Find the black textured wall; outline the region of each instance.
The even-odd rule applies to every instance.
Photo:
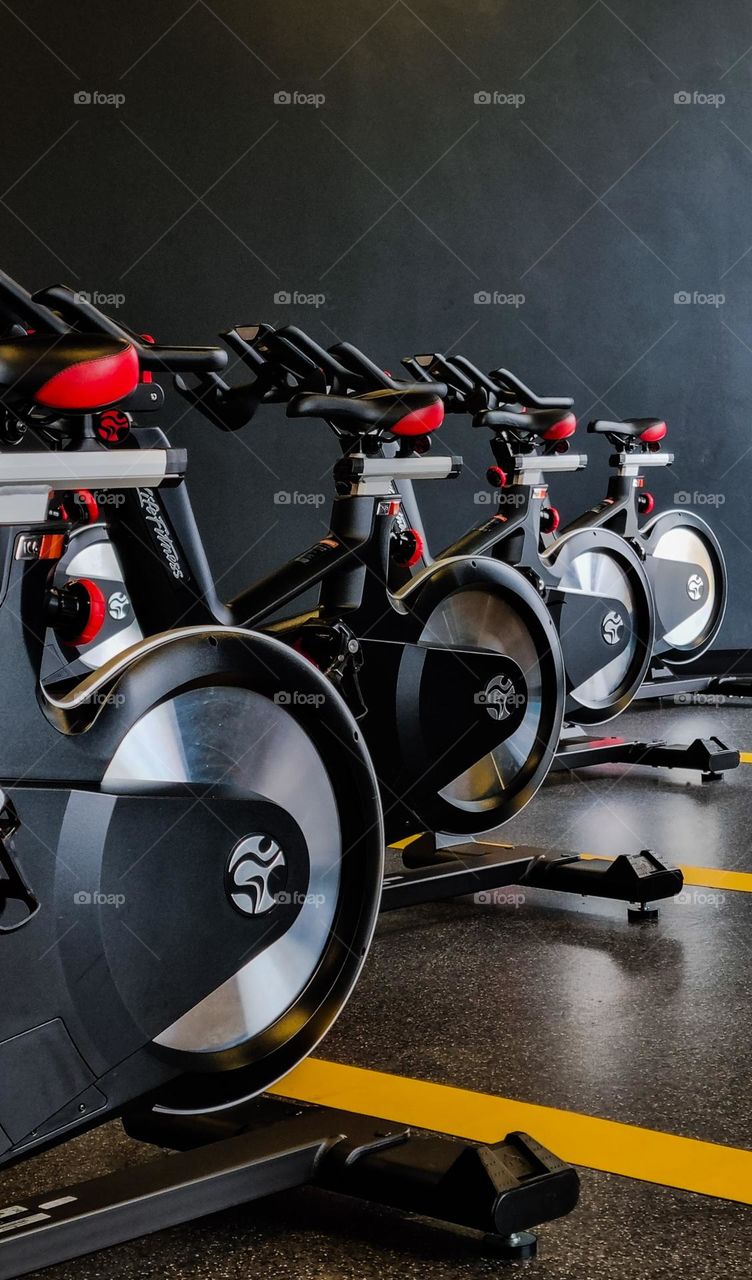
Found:
[[[58,279],[117,300],[122,318],[169,341],[205,341],[232,322],[297,320],[321,339],[350,338],[390,367],[414,349],[462,349],[485,365],[503,361],[545,392],[572,391],[581,417],[659,413],[669,420],[677,464],[655,489],[664,500],[678,493],[714,522],[736,583],[725,638],[729,644],[751,638],[746,605],[752,580],[747,493],[752,460],[752,13],[745,0],[709,6],[696,0],[432,0],[283,0],[272,6],[232,0],[131,0],[126,6],[103,0],[2,0],[0,7],[0,93],[2,100],[0,227],[2,265],[34,288]],[[192,490],[222,589],[230,592],[320,531],[326,503],[279,506],[275,492],[328,495],[327,468],[336,451],[323,426],[266,415],[236,439],[219,435],[172,403],[176,441],[192,447]],[[469,464],[461,482],[426,493],[428,525],[442,542],[478,515],[473,500],[486,464],[486,442],[453,419],[444,438]],[[589,475],[564,479],[556,497],[570,515],[604,488],[606,447],[594,441]]]

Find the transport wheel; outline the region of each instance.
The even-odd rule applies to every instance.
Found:
[[[661,513],[643,529],[642,534],[648,554],[646,565],[654,595],[656,614],[655,654],[669,666],[681,666],[697,659],[711,646],[719,631],[724,617],[727,595],[727,573],[720,543],[707,523],[691,512],[676,510]]]
[[[606,722],[626,709],[645,678],[652,653],[654,618],[649,581],[637,552],[624,539],[605,529],[578,531],[562,537],[546,555],[564,596],[557,619],[567,678],[566,718],[583,725]]]
[[[447,562],[437,567],[414,608],[423,619],[418,643],[497,653],[512,660],[521,670],[526,688],[524,711],[512,734],[443,787],[428,804],[426,815],[434,829],[450,833],[482,833],[500,825],[520,811],[533,797],[549,771],[559,739],[564,709],[564,682],[561,650],[553,621],[535,588],[516,571],[498,562],[476,560],[459,565]],[[451,581],[459,573],[464,580],[458,584]],[[485,713],[495,714],[492,704]]]
[[[300,836],[305,853],[306,880],[290,926],[250,959],[239,953],[235,972],[154,1038],[155,1053],[180,1066],[181,1076],[169,1084],[157,1104],[171,1111],[208,1110],[234,1104],[265,1089],[311,1051],[332,1024],[351,992],[367,952],[377,917],[383,870],[383,830],[375,776],[357,727],[341,698],[312,665],[269,637],[249,636],[244,641],[257,647],[279,693],[209,679],[194,688],[184,688],[148,709],[124,735],[101,781],[104,791],[123,795],[191,789],[198,819],[206,805],[219,814],[221,851],[206,849],[206,898],[195,900],[195,913],[236,911],[255,921],[266,913],[272,931],[277,901],[290,902],[293,860],[283,841],[252,825],[241,842],[229,825],[224,834],[222,805],[267,801]],[[160,845],[142,855],[148,859],[159,858]],[[224,886],[216,883],[217,866],[223,870]]]

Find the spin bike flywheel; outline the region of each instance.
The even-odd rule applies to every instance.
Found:
[[[492,749],[485,751],[435,792],[421,796],[420,815],[427,829],[467,835],[491,830],[516,815],[535,794],[548,773],[558,743],[564,707],[564,677],[561,649],[553,621],[535,588],[520,573],[506,565],[481,557],[462,557],[436,563],[420,580],[418,588],[408,597],[410,612],[419,623],[417,645],[444,646],[455,651],[452,656],[457,684],[464,679],[466,662],[472,655],[485,654],[491,669],[495,658],[501,657],[499,677],[492,673],[484,692],[475,695],[479,714],[501,729],[510,728]],[[420,703],[420,690],[404,703],[405,719],[425,720],[428,708]],[[448,702],[453,681],[450,673],[446,686],[426,695]],[[505,660],[518,677],[510,679],[503,669]]]
[[[236,962],[231,973],[152,1037],[153,1053],[180,1072],[157,1097],[158,1106],[171,1110],[207,1110],[233,1104],[266,1088],[305,1056],[328,1030],[349,996],[369,947],[380,900],[384,838],[376,780],[358,728],[340,696],[312,665],[273,638],[247,633],[196,630],[219,653],[216,671],[181,684],[146,710],[121,738],[101,782],[104,792],[125,796],[188,795],[189,804],[177,850],[174,832],[164,818],[156,824],[123,880],[138,907],[142,885],[156,895],[167,928],[171,912],[183,911],[186,921],[176,936],[190,963],[201,964],[201,947],[226,946],[226,933],[239,929]],[[229,673],[243,669],[245,655],[253,656],[253,681]],[[144,929],[159,928],[152,909],[143,913]],[[174,857],[185,857],[184,878],[175,875]],[[242,946],[244,920],[253,946]],[[132,977],[123,969],[124,1001]],[[111,946],[123,947],[123,938],[116,932]],[[191,931],[195,937],[195,958],[188,947]],[[269,812],[271,820],[259,822],[257,814]],[[139,1018],[140,1005],[129,1012]]]
[[[567,679],[566,718],[581,725],[606,722],[626,709],[645,678],[652,652],[654,621],[652,599],[648,579],[639,556],[626,540],[608,530],[599,528],[563,534],[544,555],[558,582],[550,595],[559,631]]]
[[[719,542],[709,525],[700,517],[689,511],[673,510],[661,513],[648,523],[640,533],[647,552],[646,567],[655,601],[656,621],[655,656],[671,667],[682,666],[699,658],[711,645],[719,632],[724,617],[727,595],[727,573],[723,553]]]

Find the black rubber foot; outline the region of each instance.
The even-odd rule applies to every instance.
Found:
[[[724,780],[724,774],[720,772],[715,772],[712,771],[701,774],[701,782],[719,782]]]
[[[509,1261],[525,1261],[533,1259],[537,1254],[537,1235],[527,1231],[520,1231],[505,1237],[496,1236],[490,1234],[486,1236],[486,1242],[491,1250],[498,1256]]]
[[[642,923],[646,922],[653,923],[657,921],[659,917],[659,909],[656,907],[649,907],[644,904],[633,906],[629,906],[627,910],[628,923]]]

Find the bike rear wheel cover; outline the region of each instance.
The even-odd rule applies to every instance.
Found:
[[[558,687],[549,642],[559,645],[554,634],[546,636],[545,626],[536,634],[532,625],[536,619],[551,623],[543,605],[537,599],[526,608],[517,593],[470,586],[448,593],[434,606],[419,635],[419,643],[474,648],[502,654],[516,662],[523,674],[527,690],[524,717],[512,735],[439,792],[447,817],[453,812],[459,816],[458,830],[489,830],[507,820],[530,800],[547,773],[553,731],[558,739],[563,690]]]
[[[698,601],[699,606],[684,620],[660,636],[663,651],[660,656],[663,661],[680,665],[700,657],[712,643],[719,631],[725,611],[726,593],[726,570],[721,548],[711,529],[698,517],[679,512],[667,512],[659,515],[647,530],[650,555],[657,561],[675,561],[680,567],[697,565],[707,585]],[[694,599],[691,573],[686,581],[687,599]],[[660,619],[661,603],[656,590],[656,613]]]
[[[255,795],[286,809],[303,834],[310,868],[306,895],[290,929],[244,964],[240,956],[237,972],[161,1033],[154,1042],[159,1051],[178,1055],[185,1073],[218,1072],[226,1058],[228,1066],[251,1064],[252,1086],[246,1097],[278,1079],[286,1036],[295,1044],[295,1061],[306,1055],[321,1036],[321,1012],[328,1000],[343,1005],[363,961],[361,911],[353,911],[353,936],[347,936],[349,913],[344,902],[343,835],[331,774],[312,737],[286,706],[245,686],[217,685],[183,691],[148,711],[126,734],[113,757],[101,784],[108,791],[134,792],[142,785],[196,787],[196,804],[211,803],[212,788],[231,798]],[[284,861],[284,851],[272,847],[262,832],[250,832],[240,846],[228,831],[227,872],[232,882],[228,891],[239,910],[273,910],[273,870]],[[351,983],[342,997],[341,956],[352,946]],[[260,868],[260,877],[243,872],[244,860]],[[234,1071],[220,1071],[215,1080],[233,1077]],[[230,1086],[227,1104],[239,1099]],[[328,1014],[328,1022],[334,1021],[338,1008]],[[141,856],[158,857],[157,848]],[[268,1072],[263,1059],[272,1052]]]
[[[604,545],[604,537],[610,541],[612,535],[599,531],[600,546],[587,534],[576,534],[555,546],[551,559],[563,591],[593,599],[586,617],[587,623],[592,618],[592,651],[602,662],[593,672],[568,690],[567,716],[574,722],[584,724],[602,723],[621,713],[633,699],[645,676],[651,656],[652,614],[649,584],[635,552],[620,539],[614,538],[614,545]],[[611,620],[617,625],[619,634],[627,637],[612,658],[608,625]],[[568,650],[566,603],[562,615],[560,635],[566,667]],[[604,614],[603,601],[616,601],[613,620],[610,611]]]

